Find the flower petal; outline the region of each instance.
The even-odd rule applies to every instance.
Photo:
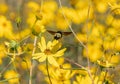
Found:
[[[52,42],[50,40],[47,44],[47,49],[51,49],[52,45]]]
[[[59,67],[58,63],[56,61],[53,56],[48,56],[48,62],[53,65],[57,67]]]
[[[47,56],[46,55],[42,55],[44,56],[40,56],[42,57],[37,60],[40,62],[44,62],[45,61]]]
[[[36,53],[31,56],[33,56],[32,59],[37,59],[42,57],[43,55],[44,57],[44,53]]]
[[[60,50],[55,54],[52,56],[57,57],[59,57],[63,55],[64,55],[64,53],[66,49],[65,47],[64,49]]]
[[[62,44],[59,42],[52,47],[52,51],[53,53],[58,51],[61,47]]]
[[[38,44],[39,49],[40,47],[41,52],[44,52],[44,50],[40,42]]]
[[[41,46],[44,51],[46,48],[46,42],[44,37],[41,37]]]
[[[52,46],[54,46],[58,43],[60,42],[57,40],[53,40],[52,42]]]

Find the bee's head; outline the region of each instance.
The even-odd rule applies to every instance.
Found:
[[[62,32],[61,31],[57,31],[54,36],[54,39],[58,40],[58,39],[62,38]]]

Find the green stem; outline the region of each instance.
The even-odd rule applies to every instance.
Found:
[[[51,82],[49,71],[48,66],[48,58],[46,58],[46,67],[48,76],[50,83],[51,84],[52,84],[52,80]]]

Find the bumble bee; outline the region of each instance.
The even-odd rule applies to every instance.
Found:
[[[50,34],[54,35],[54,39],[58,40],[62,38],[64,36],[70,35],[72,32],[67,32],[55,31],[47,30]]]

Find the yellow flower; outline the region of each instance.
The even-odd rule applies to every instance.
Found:
[[[111,39],[113,37],[118,36],[116,35],[120,32],[116,29],[117,28],[111,27],[109,29],[108,28],[106,33],[108,34],[109,37],[110,35]]]
[[[57,28],[58,28],[62,30],[67,30],[68,29],[68,25],[66,21],[62,15],[61,14],[57,14],[55,20]],[[70,20],[67,21],[70,23]],[[59,18],[58,19],[58,17],[59,17]]]
[[[0,13],[4,13],[3,14],[7,12],[8,10],[8,6],[7,5],[3,3],[4,4],[0,4]]]
[[[30,35],[31,31],[29,28],[25,28],[24,30],[17,32],[19,33],[14,33],[14,36],[16,40],[21,41],[19,40],[24,39]]]
[[[106,74],[106,72],[101,72],[99,75],[92,75],[93,81],[91,80],[90,76],[87,74],[87,75],[82,75],[80,74],[76,76],[76,80],[75,81],[73,81],[73,84],[88,84],[89,83],[89,84],[92,84],[92,82],[94,82],[94,84],[104,84],[105,82],[108,82],[108,84],[114,84],[111,79],[113,77],[110,75],[108,73]],[[105,74],[106,74],[106,77],[105,77]],[[105,77],[105,78],[104,77]],[[105,79],[105,80],[104,80]]]
[[[80,75],[79,75],[77,76],[76,77],[76,81],[73,82],[73,84],[89,84],[87,83],[92,84],[92,81],[90,77],[89,76],[89,75],[84,76]],[[102,81],[99,81],[99,79],[97,75],[94,79],[94,84],[102,84]]]
[[[78,24],[82,21],[81,20],[79,17],[77,12],[75,12],[77,11],[72,8],[63,7],[57,11],[57,15],[55,16],[56,18],[55,19],[57,28],[64,30],[68,29],[68,25],[69,22],[70,25],[72,21],[74,23],[77,24]],[[63,12],[66,17],[68,21],[68,22],[68,24],[63,16]]]
[[[32,14],[31,11],[32,10],[27,10],[25,11],[29,11],[27,15],[28,15],[27,22],[32,28],[33,23],[36,19],[36,15],[38,19],[39,17],[43,16],[42,17],[40,24],[43,25],[52,25],[52,23],[54,20],[54,14],[57,9],[57,3],[54,1],[47,1],[43,3],[41,7],[42,7],[41,9],[39,5],[39,9],[37,5],[39,4],[36,4],[36,8],[34,8],[35,6],[34,7],[35,3],[34,5],[32,1],[32,6],[30,3],[30,8],[33,8],[34,10]]]
[[[66,63],[64,64],[62,64],[63,69],[60,69],[58,66],[57,68],[53,66],[49,66],[49,70],[52,83],[53,84],[58,84],[59,81],[59,84],[64,84],[62,83],[66,84],[70,84],[70,80],[76,73],[77,72],[73,70],[72,72],[71,69],[72,68],[70,64]],[[40,64],[39,68],[44,74],[45,75],[49,75],[45,72],[46,70],[46,66],[44,65],[45,66],[41,65]],[[44,79],[48,82],[49,82],[48,77],[47,77]],[[42,68],[42,69],[41,70],[41,68]],[[67,70],[66,71],[66,69],[67,69]]]
[[[74,19],[75,20],[74,16],[75,18],[75,16],[78,17],[76,15],[78,14],[75,15],[75,13],[76,13],[72,8],[62,7],[62,8],[58,10],[57,14],[55,19],[57,28],[64,30],[68,29],[68,24],[63,16],[63,12],[66,17],[70,25],[71,21],[72,20]],[[78,19],[79,18],[77,18],[77,19]]]
[[[5,52],[4,54],[5,48],[5,46],[4,45],[0,45],[0,64],[2,64],[4,56],[5,57],[6,57]]]
[[[25,10],[27,14],[27,21],[26,19],[27,23],[31,26],[29,27],[32,27],[36,19],[35,13],[39,11],[40,9],[40,7],[38,3],[31,1],[27,3],[27,10]]]
[[[76,73],[77,72],[79,71],[75,70],[71,71],[72,67],[70,64],[66,63],[61,63],[61,65],[63,68],[62,70],[60,67],[48,66],[51,80],[52,82],[52,84],[58,84],[59,81],[59,84],[64,84],[62,83],[67,84],[71,84],[70,81],[71,77],[72,79]],[[44,75],[48,75],[46,70],[46,66],[43,64],[42,66],[41,63],[38,67],[39,70],[43,72]],[[57,60],[58,62],[63,61],[63,58],[58,58]],[[45,79],[48,83],[49,81],[48,77],[45,77]]]
[[[86,2],[82,0],[78,0],[75,6],[76,9],[81,9],[84,10],[82,9],[88,6],[88,2],[87,4]],[[75,3],[75,0],[74,1]]]
[[[115,46],[116,50],[118,50],[119,52],[120,48],[120,40],[119,36],[116,40]]]
[[[77,70],[75,70],[77,74],[79,74],[83,76],[85,76],[89,73],[87,71],[83,69],[79,70],[75,69]]]
[[[68,20],[71,20],[73,23],[78,24],[80,23],[80,19],[76,11],[72,8],[62,7],[64,8],[59,9],[58,13],[59,12],[61,15],[63,11]]]
[[[107,36],[104,41],[104,44],[103,45],[105,50],[112,49],[114,48],[115,43],[114,39],[112,39],[110,35],[109,37]]]
[[[101,49],[100,45],[96,43],[97,44],[91,45],[93,44],[88,44],[88,53],[86,53],[86,49],[83,50],[83,54],[86,58],[88,56],[91,62],[95,62],[96,61],[102,57],[103,53],[101,50]]]
[[[120,63],[120,57],[116,55],[114,57],[113,55],[110,62],[116,65]]]
[[[118,4],[113,4],[113,5],[110,3],[108,3],[111,9],[111,13],[112,13],[114,18],[119,19],[120,19],[120,5]]]
[[[109,61],[103,61],[97,60],[98,65],[100,65],[101,67],[108,68],[116,66],[112,63],[107,62]]]
[[[47,1],[43,3],[42,8],[43,6],[43,11],[48,12],[52,12],[56,11],[58,7],[56,2],[52,0],[53,1]]]
[[[9,71],[5,72],[4,77],[7,81],[8,79],[9,84],[18,84],[19,82],[19,76],[16,72],[12,70],[7,70]]]
[[[119,24],[120,24],[120,4],[112,3],[112,2],[107,4],[110,6],[111,9],[110,14],[111,16],[108,16],[108,18],[107,18],[108,20],[106,22],[110,24],[114,27],[119,29],[120,25]],[[112,24],[111,24],[111,21],[112,21]],[[112,20],[114,20],[113,22]],[[112,3],[112,4],[111,4]],[[108,21],[108,22],[107,22]]]
[[[87,42],[87,35],[85,34],[77,33],[77,37],[80,38],[78,39],[85,43]]]
[[[31,13],[27,14],[27,17],[28,15],[26,22],[27,20],[27,24],[31,27],[32,27],[36,19],[36,18],[35,14]]]
[[[76,72],[74,71],[61,69],[57,68],[59,69],[54,69],[54,71],[51,67],[51,75],[50,73],[51,79],[53,84],[57,84],[59,81],[59,84],[64,84],[62,83],[67,84],[71,84],[70,81],[70,79],[74,76]],[[63,67],[66,68],[70,68],[72,67],[68,64],[63,64]]]
[[[108,84],[116,84],[112,80],[114,76],[113,74],[106,73],[105,71],[103,71],[100,73],[100,75],[99,75],[99,81],[102,81],[102,84],[103,84],[107,82]],[[106,77],[105,76],[106,76]],[[105,78],[104,77],[105,77]]]
[[[85,7],[81,9],[76,9],[76,13],[77,13],[79,19],[80,19],[79,23],[82,23],[86,21],[87,17],[87,15],[88,7]],[[89,19],[92,19],[94,14],[93,13],[93,9],[91,8],[90,10]]]
[[[23,57],[25,58],[21,60],[25,60],[20,63],[21,64],[21,68],[25,70],[29,69],[30,68],[30,64],[31,64],[29,55],[25,57]],[[19,60],[22,58],[18,59]]]
[[[0,16],[0,37],[4,37],[3,36],[7,38],[12,38],[13,39],[12,26],[11,22],[8,20],[7,20],[5,16]],[[6,33],[7,33],[7,34],[6,35]]]
[[[60,43],[56,40],[52,41],[54,42],[49,41],[46,46],[46,41],[44,37],[41,37],[41,40],[38,44],[39,49],[40,47],[41,52],[40,53],[36,53],[33,55],[33,59],[35,59],[39,61],[40,62],[44,62],[47,58],[48,60],[48,62],[53,65],[55,66],[59,66],[55,59],[55,57],[59,57],[63,55],[64,55],[64,53],[66,49],[66,48],[59,50],[60,46],[61,48],[61,43]]]
[[[107,5],[106,2],[102,1],[98,3],[97,2],[96,7],[97,11],[101,13],[105,13],[107,9]]]
[[[39,4],[35,2],[32,1],[27,4],[27,5],[32,11],[36,11],[40,9]]]
[[[33,34],[38,36],[40,33],[44,33],[46,30],[44,26],[45,25],[41,25],[41,21],[39,19],[34,26],[34,29],[33,27],[32,32]]]

